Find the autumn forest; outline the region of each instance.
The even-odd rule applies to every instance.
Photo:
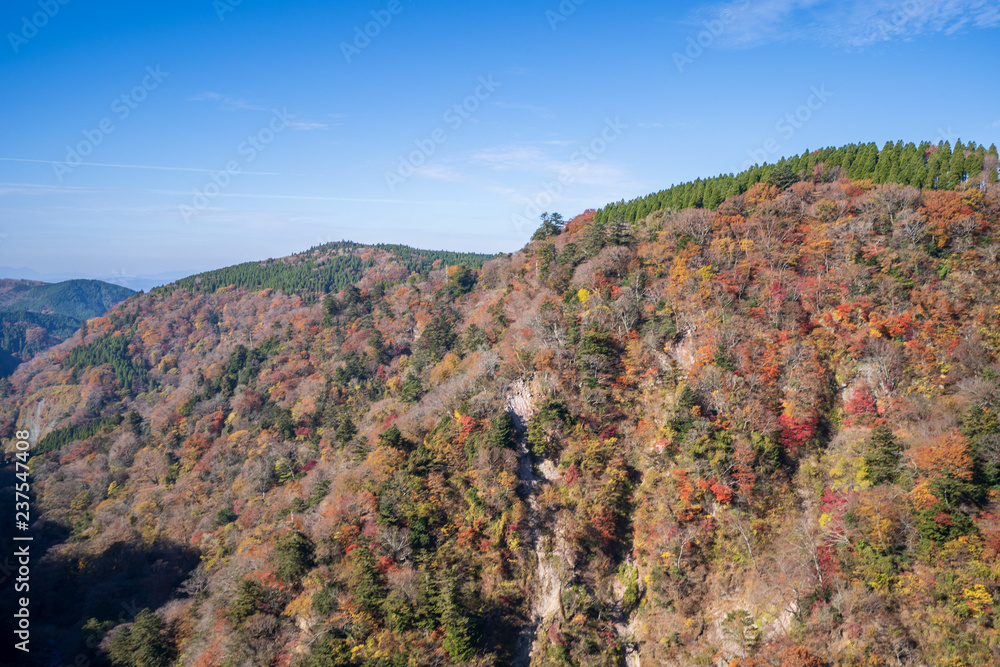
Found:
[[[1000,645],[1000,193],[996,146],[892,142],[822,149],[736,174],[700,180],[565,219],[546,212],[531,242],[510,255],[434,252],[393,245],[327,243],[289,257],[219,269],[130,297],[101,316],[86,319],[0,381],[0,426],[5,444],[4,494],[14,495],[17,430],[31,433],[34,628],[32,658],[38,665],[89,664],[115,667],[509,665],[711,665],[788,667],[994,664]]]

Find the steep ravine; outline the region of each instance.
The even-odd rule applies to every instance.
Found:
[[[517,667],[529,667],[537,649],[538,630],[544,621],[564,612],[562,606],[562,587],[573,578],[574,565],[570,548],[557,525],[549,531],[543,531],[538,495],[543,485],[557,480],[560,476],[556,465],[550,460],[542,460],[537,467],[541,477],[536,475],[532,454],[528,448],[527,437],[527,423],[534,412],[530,382],[522,379],[512,384],[507,391],[506,407],[513,420],[517,434],[518,477],[524,491],[529,516],[528,535],[530,543],[536,554],[537,563],[531,608],[532,616],[530,624],[523,628],[518,638],[513,665]],[[624,660],[626,667],[640,667],[638,648],[633,639],[636,629],[636,615],[621,611],[622,588],[616,584],[615,591],[619,617],[614,626],[619,636],[626,642]]]
[[[526,497],[529,515],[528,536],[537,558],[536,579],[532,588],[534,595],[532,602],[532,621],[520,634],[515,653],[514,667],[528,667],[535,649],[537,630],[543,620],[561,612],[561,594],[565,562],[558,556],[559,548],[546,553],[546,541],[542,536],[538,496],[540,486],[548,480],[541,480],[535,475],[531,453],[527,445],[527,421],[533,413],[530,385],[524,380],[517,380],[507,391],[507,409],[513,419],[517,434],[518,476]]]
[[[629,612],[625,610],[624,595],[625,587],[619,579],[613,586],[616,607],[615,612],[616,619],[614,623],[615,630],[623,644],[623,656],[626,667],[641,667],[638,643],[635,638],[638,624],[638,615],[636,611]],[[629,564],[633,565],[630,559]]]

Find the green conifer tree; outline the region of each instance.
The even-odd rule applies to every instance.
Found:
[[[879,154],[874,179],[875,183],[885,183],[890,182],[890,174],[894,168],[898,168],[898,158],[895,154],[895,145],[891,142],[886,142],[882,150]]]
[[[966,175],[965,169],[966,159],[965,148],[959,138],[948,164],[947,187],[950,189],[954,188],[965,181]]]
[[[139,612],[131,625],[120,629],[114,635],[109,650],[109,656],[114,667],[168,667],[172,662],[174,648],[166,636],[164,623],[157,615],[147,608]]]
[[[901,453],[902,449],[889,427],[881,425],[874,428],[867,442],[867,451],[864,458],[868,473],[868,478],[872,484],[892,483],[898,480]]]
[[[445,633],[441,644],[453,662],[466,662],[475,656],[478,638],[475,626],[458,599],[457,591],[458,584],[454,570],[446,570],[441,573],[438,588],[438,608],[441,625]]]
[[[850,177],[855,180],[869,179],[874,177],[878,159],[878,151],[877,147],[874,143],[870,143],[862,147],[857,157],[853,162],[849,171]]]
[[[275,547],[275,552],[277,563],[276,573],[283,581],[295,583],[309,571],[313,565],[313,545],[307,536],[298,531],[294,531],[279,539]]]
[[[977,179],[983,170],[984,158],[983,153],[978,150],[974,152],[970,152],[966,158],[964,168],[965,171],[969,180]]]

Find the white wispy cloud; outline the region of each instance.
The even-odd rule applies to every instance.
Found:
[[[518,110],[527,111],[540,118],[553,118],[554,114],[551,110],[545,107],[523,103],[506,102],[496,101],[492,104],[499,108],[514,110]]]
[[[453,183],[461,182],[466,180],[463,174],[457,170],[442,164],[426,164],[413,170],[416,177]]]
[[[515,172],[544,179],[555,178],[569,183],[602,188],[618,188],[632,186],[636,184],[626,171],[616,165],[601,158],[593,161],[571,151],[571,155],[565,155],[567,149],[563,148],[558,156],[554,156],[536,146],[530,145],[510,145],[478,151],[471,156],[473,162],[497,171]]]
[[[149,170],[155,170],[210,173],[219,171],[217,169],[159,166],[126,164],[84,162],[79,166]],[[55,165],[65,165],[64,162],[44,160],[0,157],[0,161],[48,164]],[[279,173],[273,172],[241,171],[240,174],[253,175],[284,175]]]
[[[817,41],[826,45],[854,47],[864,47],[881,42],[911,39],[922,35],[939,33],[950,34],[964,30],[1000,27],[1000,6],[993,0],[738,0],[731,2],[704,6],[693,14],[688,21],[694,30],[703,30],[705,21],[717,21],[725,16],[730,17],[713,45],[724,48],[749,48],[769,43],[795,41]]]
[[[0,196],[7,195],[94,194],[146,194],[176,197],[191,197],[192,191],[139,188],[110,188],[57,186],[33,183],[8,183],[0,182]],[[257,193],[221,192],[215,198],[309,201],[403,204],[473,206],[488,205],[483,203],[456,201],[426,200],[414,200],[382,198],[339,197],[333,196]]]
[[[269,110],[268,108],[242,99],[236,98],[224,94],[208,91],[188,98],[189,101],[211,101],[219,103],[219,108],[226,110],[250,110],[265,111]]]
[[[301,131],[304,130],[325,129],[329,126],[325,123],[320,122],[302,121],[290,120],[286,125],[292,129]]]
[[[547,160],[545,153],[536,147],[524,145],[512,145],[508,146],[483,149],[472,154],[472,160],[496,170],[537,171]]]
[[[223,110],[232,111],[250,110],[255,111],[270,111],[274,109],[239,98],[235,98],[224,94],[208,91],[188,98],[189,101],[202,102],[206,101],[218,103],[218,108]],[[292,120],[288,122],[288,127],[296,131],[323,129],[329,127],[329,123],[318,121],[297,120],[298,114],[287,114]],[[334,121],[334,125],[339,125],[341,120],[346,116],[342,114],[328,114]]]

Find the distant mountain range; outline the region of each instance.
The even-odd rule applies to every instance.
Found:
[[[125,287],[135,291],[148,291],[152,288],[170,283],[190,274],[183,271],[174,271],[155,274],[133,275],[123,271],[95,277],[73,272],[41,272],[25,267],[16,267],[0,266],[0,279],[13,279],[57,283],[75,280],[95,280]]]
[[[28,280],[0,279],[0,310],[23,310],[37,313],[65,315],[80,320],[98,316],[136,292],[128,288],[96,280],[71,280],[54,284]]]
[[[22,362],[71,336],[85,320],[102,315],[115,305],[136,293],[132,289],[96,280],[73,280],[52,284],[32,280],[0,279],[0,378],[8,375]]]

